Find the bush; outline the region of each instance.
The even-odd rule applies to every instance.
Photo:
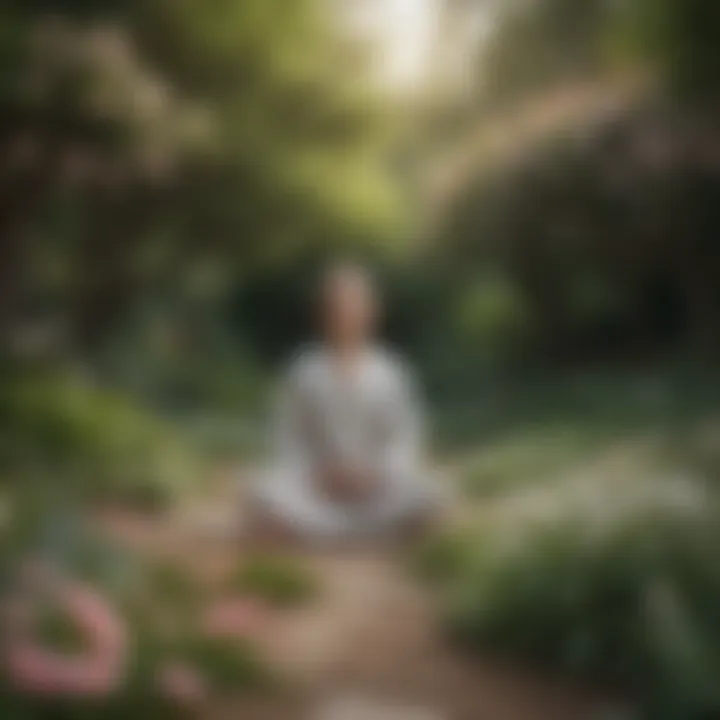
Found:
[[[499,274],[484,277],[471,284],[465,291],[455,312],[456,331],[460,339],[466,346],[489,356],[494,355],[501,357],[508,354],[514,343],[523,332],[527,333],[526,327],[528,323],[527,310],[523,305],[521,295],[508,279]]]
[[[82,548],[77,542],[70,543],[61,557],[50,556],[51,568],[66,578],[77,578],[92,587],[122,621],[128,646],[127,665],[119,688],[104,697],[62,696],[43,696],[15,689],[10,678],[5,676],[5,667],[0,667],[0,717],[15,720],[75,720],[79,718],[156,720],[198,716],[206,707],[205,703],[184,702],[169,695],[161,680],[164,669],[171,666],[188,668],[200,678],[206,699],[219,701],[241,694],[275,687],[276,680],[251,637],[223,636],[209,633],[203,621],[204,610],[212,600],[194,577],[181,567],[143,558],[85,527],[77,534],[83,538]],[[56,607],[49,596],[43,602],[36,635],[44,647],[69,656],[84,652],[86,638],[61,606]],[[21,538],[13,546],[13,558],[6,558],[4,576],[14,580],[0,584],[0,605],[16,594],[20,558],[34,557],[35,544]],[[3,623],[0,633],[8,628]]]
[[[123,398],[78,377],[69,375],[24,374],[5,382],[0,389],[0,424],[3,429],[3,442],[0,448],[0,459],[6,475],[22,475],[24,486],[36,479],[50,481],[55,488],[62,486],[64,492],[80,491],[93,498],[121,500],[152,508],[164,505],[179,491],[188,485],[197,470],[195,459],[160,421]]]
[[[516,493],[487,512],[468,545],[453,573],[442,579],[449,625],[457,638],[470,647],[527,660],[574,677],[614,683],[638,697],[648,719],[692,720],[720,711],[720,693],[716,681],[720,668],[720,559],[716,551],[720,537],[716,502],[705,484],[691,478],[654,479],[611,464],[598,473],[551,488]]]

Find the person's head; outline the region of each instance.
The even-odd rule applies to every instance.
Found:
[[[326,269],[321,281],[319,302],[321,327],[325,340],[333,347],[344,349],[353,349],[366,343],[373,335],[376,327],[378,312],[378,299],[376,290],[369,272],[361,265],[350,263],[337,263]]]

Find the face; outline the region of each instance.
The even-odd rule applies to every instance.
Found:
[[[323,328],[327,341],[333,346],[345,348],[360,346],[371,337],[375,329],[376,313],[376,300],[368,278],[360,270],[344,269],[335,272],[326,279],[323,296],[322,314]]]

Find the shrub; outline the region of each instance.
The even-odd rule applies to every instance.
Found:
[[[24,485],[37,479],[66,492],[78,491],[94,498],[120,500],[151,508],[162,506],[190,482],[198,467],[195,459],[162,422],[121,397],[80,378],[68,375],[44,375],[23,373],[0,386],[0,424],[3,430],[3,442],[0,448],[0,460],[7,476],[22,475]]]
[[[519,658],[569,675],[614,683],[636,695],[648,719],[692,720],[720,711],[720,694],[716,680],[720,667],[720,559],[716,551],[720,530],[717,526],[717,506],[710,490],[698,480],[679,477],[665,480],[624,473],[615,466],[610,480],[594,475],[550,488],[514,494],[485,514],[483,526],[476,530],[454,574],[444,582],[448,622],[455,636],[467,646]]]
[[[125,631],[129,656],[121,687],[106,696],[42,696],[17,690],[0,667],[0,717],[15,720],[75,720],[79,718],[157,720],[202,716],[205,699],[216,700],[276,686],[274,675],[250,637],[210,635],[202,622],[204,603],[208,598],[194,578],[180,567],[148,560],[93,537],[89,531],[82,536],[95,547],[92,560],[74,555],[75,545],[62,555],[63,563],[52,565],[64,575],[89,579],[100,596],[106,598],[122,622]],[[50,604],[38,618],[37,637],[46,648],[68,655],[84,650],[83,639],[72,619]],[[163,683],[163,671],[168,668],[187,668],[190,673],[196,673],[203,693],[199,699],[171,696]],[[0,604],[14,595],[15,582],[0,586]],[[13,569],[17,571],[19,558],[27,556],[27,544],[21,543],[15,547]],[[118,577],[115,560],[124,556],[123,571]]]

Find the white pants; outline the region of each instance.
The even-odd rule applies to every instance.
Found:
[[[373,501],[363,505],[345,504],[332,501],[320,492],[311,480],[297,473],[276,470],[260,474],[250,488],[251,498],[261,511],[285,524],[292,530],[307,538],[326,539],[376,535],[391,531],[403,523],[439,509],[444,503],[445,498],[438,481],[422,477],[405,479],[401,482],[388,483]]]

